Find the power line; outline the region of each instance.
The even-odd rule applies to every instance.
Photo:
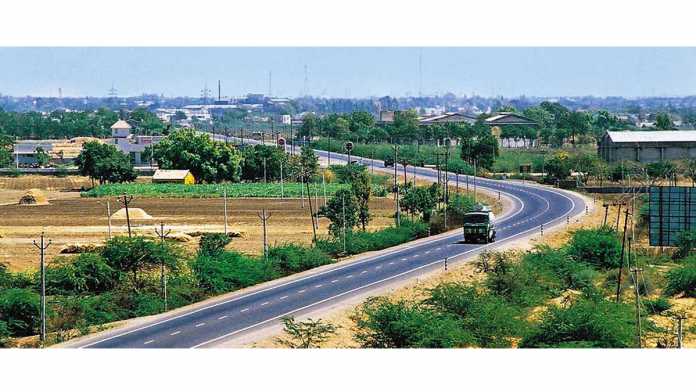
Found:
[[[163,257],[161,264],[161,289],[162,293],[164,310],[165,312],[168,310],[167,291],[167,279],[164,259]],[[165,231],[163,222],[160,222],[160,228],[155,228],[155,232],[158,236],[162,245],[163,245],[166,238],[171,232],[171,228]]]
[[[46,280],[45,269],[45,250],[51,245],[52,241],[45,242],[45,235],[43,231],[41,234],[39,244],[34,240],[32,244],[40,250],[40,288],[41,292],[40,301],[40,316],[41,320],[40,333],[40,340],[43,345],[46,339],[46,293],[45,284]]]

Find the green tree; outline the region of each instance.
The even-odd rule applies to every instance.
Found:
[[[550,159],[545,162],[545,169],[549,178],[556,180],[561,180],[565,179],[570,175],[571,171],[571,164],[569,156],[565,151],[559,151],[553,155]]]
[[[608,269],[609,268],[617,268],[620,264],[621,243],[618,238],[616,232],[611,228],[606,226],[596,229],[582,229],[578,230],[573,234],[568,246],[568,254],[576,259],[577,261],[587,263],[596,267]]]
[[[283,329],[288,338],[278,338],[277,342],[289,348],[316,348],[335,334],[337,328],[332,324],[324,321],[320,319],[314,320],[310,318],[304,321],[295,321],[294,317],[283,317],[282,320],[284,327]]]
[[[120,152],[112,145],[104,144],[96,141],[84,143],[82,150],[76,159],[76,164],[81,175],[90,177],[93,182],[96,178],[100,183],[111,182],[127,182],[135,180],[138,177],[127,155]]]
[[[660,130],[671,130],[675,128],[673,123],[669,115],[669,114],[662,112],[663,113],[658,113],[655,118],[655,127]]]
[[[231,242],[231,238],[228,234],[222,233],[204,233],[201,237],[199,241],[199,248],[198,253],[201,255],[210,256],[214,256],[218,255],[224,251],[226,246]]]
[[[342,236],[344,225],[347,231],[351,231],[358,224],[360,208],[357,200],[352,191],[344,189],[335,193],[325,206],[321,206],[319,210],[319,215],[326,217],[331,221],[329,228],[330,233],[336,237]]]
[[[37,163],[40,167],[44,167],[47,166],[50,160],[50,157],[48,153],[47,154],[43,148],[44,147],[38,146],[35,151],[35,155],[37,162]]]
[[[264,165],[266,179],[270,181],[279,180],[281,176],[281,164],[284,172],[282,176],[287,177],[288,159],[282,148],[274,146],[263,145],[246,146],[242,151],[243,161],[241,168],[241,178],[245,180],[258,180],[264,178]]]
[[[139,279],[139,275],[143,272],[158,269],[163,265],[171,270],[178,270],[178,261],[182,256],[180,248],[167,242],[153,241],[140,236],[132,237],[117,236],[107,241],[101,252],[101,256],[106,260],[110,267],[125,274],[131,274],[133,286],[136,291],[142,289],[142,283]]]
[[[225,181],[240,181],[240,165],[242,157],[237,149],[223,142],[214,141],[207,135],[199,133],[192,129],[181,129],[173,132],[157,144],[150,148],[149,152],[162,169],[181,169],[190,170],[196,180],[211,183]]]
[[[13,151],[13,139],[8,135],[4,135],[0,133],[0,168],[6,167],[10,166],[13,162],[12,149]]]
[[[401,202],[401,208],[406,211],[413,214],[422,214],[423,220],[425,222],[429,222],[433,211],[437,204],[437,196],[430,187],[413,187],[407,190]]]

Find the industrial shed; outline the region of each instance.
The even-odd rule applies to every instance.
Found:
[[[691,158],[696,158],[696,130],[687,130],[683,131],[607,131],[598,144],[598,153],[605,161],[614,162],[626,160],[647,163],[669,160],[677,160]]]
[[[195,179],[189,170],[161,170],[156,170],[152,178],[152,183],[175,183],[184,184],[188,185],[195,184]]]

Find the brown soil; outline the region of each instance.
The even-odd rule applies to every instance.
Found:
[[[154,218],[145,212],[142,208],[129,208],[127,212],[125,208],[121,208],[110,216],[114,220],[124,220],[128,219],[135,220],[150,220]]]

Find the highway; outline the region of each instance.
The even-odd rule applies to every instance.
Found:
[[[420,241],[374,256],[359,258],[352,262],[307,274],[272,285],[197,306],[183,312],[162,315],[142,325],[111,330],[80,341],[71,347],[92,348],[188,348],[211,347],[226,340],[279,321],[282,316],[303,314],[318,308],[398,281],[443,268],[445,257],[452,263],[476,254],[486,248],[495,248],[513,240],[538,232],[542,223],[546,229],[556,224],[564,224],[567,218],[585,213],[585,200],[577,194],[537,185],[477,178],[475,186],[500,193],[512,201],[512,208],[496,221],[497,241],[490,245],[460,244],[461,231],[430,240]],[[436,181],[437,173],[433,169],[415,168],[418,177]],[[394,170],[383,168],[383,162],[361,159],[368,166],[374,165],[376,170]],[[347,161],[347,157],[341,154],[331,153],[332,162]],[[409,176],[413,176],[413,167],[408,167]],[[327,157],[326,151],[316,151],[322,156]],[[224,140],[224,136],[214,135],[217,140]],[[450,174],[451,185],[455,180],[454,174]]]

